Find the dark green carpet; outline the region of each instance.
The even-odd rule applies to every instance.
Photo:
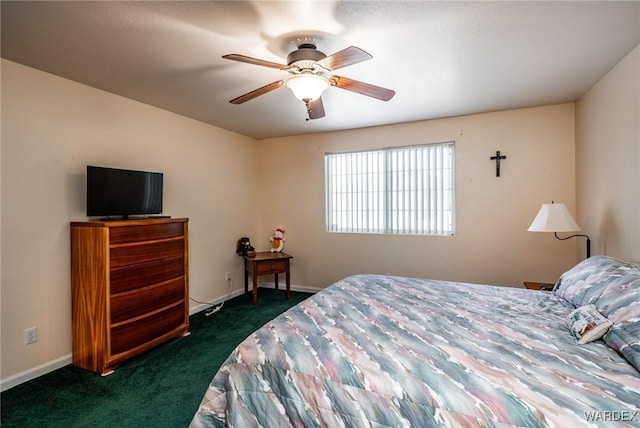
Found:
[[[111,375],[105,377],[71,366],[67,366],[6,391],[0,395],[2,428],[59,427],[186,427],[191,420],[213,376],[232,350],[253,331],[284,311],[310,296],[306,293],[292,292],[290,301],[284,299],[284,290],[260,289],[258,305],[252,305],[248,296],[239,296],[226,303],[222,310],[206,318],[203,311],[191,317],[191,335],[170,341],[122,365]]]

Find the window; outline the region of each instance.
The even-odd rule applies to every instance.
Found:
[[[326,200],[326,214],[327,230],[331,232],[448,235],[454,234],[455,213],[454,206],[454,142],[414,146],[396,147],[377,150],[325,154]]]

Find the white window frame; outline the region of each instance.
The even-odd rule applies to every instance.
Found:
[[[325,209],[326,228],[328,232],[347,233],[410,234],[448,236],[455,235],[455,142],[451,142],[393,147],[372,150],[325,153]]]

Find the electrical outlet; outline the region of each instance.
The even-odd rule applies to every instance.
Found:
[[[229,281],[231,279],[230,277],[230,273],[228,272],[226,272],[225,275],[225,281]]]
[[[27,345],[33,343],[37,341],[37,327],[33,327],[25,329],[25,345]]]

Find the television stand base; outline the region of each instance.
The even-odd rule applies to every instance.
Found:
[[[134,220],[157,219],[171,219],[172,217],[168,215],[152,215],[146,216],[148,215],[134,216],[124,215],[120,217],[102,217],[97,220],[105,222],[110,221],[121,221]]]

